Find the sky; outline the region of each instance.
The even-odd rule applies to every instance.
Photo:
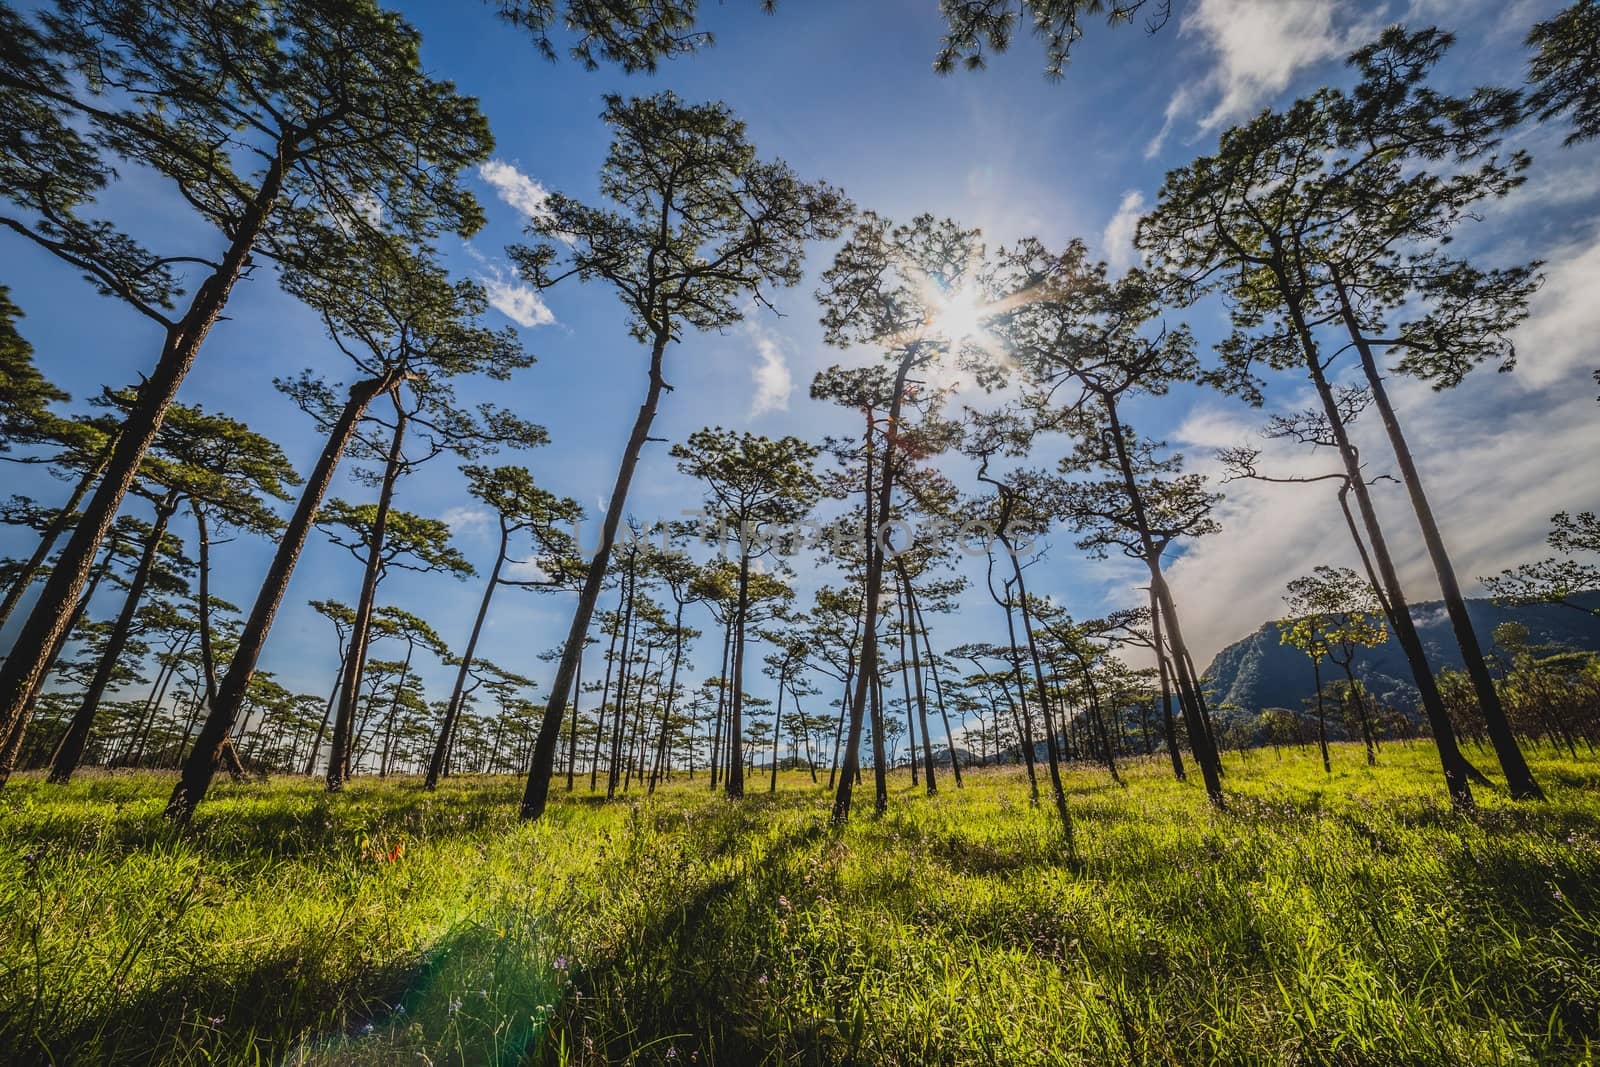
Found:
[[[518,457],[544,486],[584,504],[593,536],[646,381],[645,351],[627,335],[621,308],[604,286],[571,283],[541,296],[519,281],[503,253],[550,190],[593,202],[609,135],[599,117],[604,95],[672,90],[690,101],[721,99],[744,121],[757,152],[844,188],[856,203],[901,220],[925,211],[981,228],[991,247],[1035,235],[1054,248],[1080,236],[1118,271],[1138,262],[1130,238],[1168,170],[1212,149],[1227,126],[1321,86],[1348,81],[1341,58],[1390,22],[1443,25],[1461,39],[1439,75],[1446,85],[1521,81],[1526,27],[1557,9],[1556,2],[1264,0],[1178,0],[1165,28],[1093,26],[1059,81],[1045,79],[1039,42],[1022,37],[983,72],[932,73],[941,27],[935,0],[789,0],[768,16],[751,0],[705,5],[716,46],[642,76],[540,59],[527,38],[475,3],[414,0],[394,5],[422,32],[424,65],[479,100],[496,139],[492,160],[465,180],[485,205],[489,224],[469,241],[445,240],[444,260],[489,288],[492,325],[513,325],[538,363],[504,383],[462,383],[464,399],[490,399],[549,429],[550,444]],[[1477,578],[1539,554],[1552,512],[1594,508],[1600,495],[1593,369],[1600,366],[1599,147],[1561,147],[1561,127],[1521,129],[1512,139],[1535,158],[1527,183],[1463,233],[1458,246],[1492,266],[1543,259],[1545,281],[1519,334],[1520,365],[1507,376],[1485,368],[1445,395],[1400,378],[1391,386],[1460,576],[1476,594]],[[829,364],[866,365],[881,353],[825,346],[812,293],[833,248],[812,247],[805,281],[724,334],[691,334],[667,354],[668,395],[652,433],[673,442],[706,425],[812,439],[854,429],[856,416],[808,399],[810,378]],[[1354,554],[1328,484],[1295,487],[1232,483],[1218,512],[1224,529],[1176,554],[1169,571],[1187,637],[1199,662],[1282,612],[1283,584],[1320,563],[1354,565]],[[316,318],[261,271],[237,288],[179,398],[232,416],[279,441],[303,474],[321,446],[313,426],[271,383],[309,366],[340,380],[344,368]],[[94,291],[60,263],[9,234],[0,237],[0,283],[10,287],[42,370],[79,399],[136,379],[152,365],[160,340],[153,325]],[[1307,391],[1284,378],[1262,411],[1192,387],[1134,405],[1130,420],[1214,475],[1217,448],[1253,441],[1279,473],[1325,473],[1333,462],[1255,438],[1270,413],[1306,406]],[[306,601],[357,598],[360,566],[314,532],[261,663],[292,691],[326,694],[338,665],[332,628]],[[1030,591],[1052,597],[1080,617],[1142,602],[1138,567],[1129,560],[1087,560],[1058,529],[1029,573]],[[553,668],[536,657],[562,640],[574,598],[507,588],[497,594],[479,654],[545,684]],[[99,209],[165,253],[211,254],[219,243],[156,176],[125,170]],[[493,529],[447,456],[401,481],[395,506],[452,522],[456,546],[484,572],[494,557]],[[392,573],[378,597],[423,615],[454,648],[466,643],[482,581]],[[628,512],[647,523],[698,507],[702,493],[654,443],[635,477]],[[1380,486],[1379,501],[1410,598],[1435,600],[1438,591],[1402,493]],[[215,594],[249,605],[273,546],[245,536],[215,550]],[[1004,617],[980,588],[951,616],[931,619],[936,647],[1001,638]],[[4,467],[5,491],[63,500],[69,488],[32,468]],[[1224,332],[1223,309],[1205,303],[1171,317],[1189,322],[1205,352]],[[796,580],[801,605],[819,584],[840,580],[823,561],[808,561]],[[1375,419],[1355,427],[1372,468],[1388,469]],[[450,671],[435,661],[421,667],[432,700],[449,695]],[[696,651],[693,680],[715,674],[719,650],[708,637]],[[374,492],[349,478],[350,463],[332,495],[365,502]],[[26,537],[0,529],[0,554],[26,555]],[[119,605],[103,593],[90,612],[104,619]],[[761,695],[772,687],[752,669],[746,687]]]

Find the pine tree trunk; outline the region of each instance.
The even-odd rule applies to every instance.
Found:
[[[1075,832],[1066,799],[1060,771],[1060,760],[1051,708],[1042,667],[1033,630],[1027,592],[1019,558],[1009,538],[1002,536],[1001,541],[1012,563],[1026,640],[1029,650],[1041,705],[1046,735],[1046,747],[1053,799],[1062,824],[1069,854],[1075,853]]]
[[[75,604],[92,571],[95,558],[183,381],[208,333],[226,305],[231,289],[246,267],[252,249],[278,199],[290,158],[291,144],[279,143],[257,190],[239,219],[228,249],[214,272],[199,284],[183,317],[169,328],[156,366],[144,381],[113,445],[105,474],[57,560],[0,670],[0,735],[10,734],[23,716],[26,705],[47,672],[53,650],[67,628]],[[0,783],[8,777],[12,765],[0,756]]]
[[[1168,659],[1164,646],[1159,607],[1152,587],[1150,591],[1150,604],[1153,650],[1157,658],[1161,692],[1164,736],[1176,779],[1179,783],[1186,781],[1186,774],[1177,740],[1175,724],[1172,713],[1172,698]]]
[[[1192,674],[1174,603],[1164,577],[1141,492],[1133,468],[1115,397],[1103,392],[1101,398],[1107,415],[1124,489],[1134,513],[1145,561],[1150,574],[1152,596],[1165,619],[1180,704],[1190,736],[1191,750],[1200,768],[1208,796],[1214,805],[1221,808],[1224,804],[1221,782],[1220,758],[1198,692],[1198,681]]]
[[[1011,654],[1008,658],[1018,698],[1018,706],[1012,710],[1018,718],[1017,726],[1025,765],[1030,785],[1030,804],[1037,808],[1040,798],[1040,791],[1037,777],[1035,744],[1032,727],[1032,718],[1026,696],[1026,687],[1021,668],[1021,657],[1016,651],[1018,647],[1013,607],[1008,593],[1004,605],[1006,613]]]
[[[873,495],[876,489],[876,517],[886,521],[892,503],[894,454],[907,379],[919,350],[914,346],[903,355],[898,365],[887,417],[882,475],[877,486],[873,486],[873,416],[868,411],[865,444],[865,547],[867,563],[863,586],[864,595],[863,632],[857,688],[851,711],[851,721],[845,756],[846,770],[837,789],[831,818],[834,824],[841,824],[849,818],[855,777],[859,774],[859,747],[870,685],[876,686],[878,679],[877,602],[882,582],[883,554],[875,518]],[[888,793],[880,710],[874,720],[873,739],[875,787],[875,810],[880,813],[887,809]]]
[[[328,791],[338,791],[351,772],[351,754],[356,714],[368,651],[377,589],[384,572],[383,551],[395,487],[403,462],[403,446],[408,417],[395,394],[394,399],[396,418],[373,522],[368,539],[368,552],[361,589],[352,624],[339,700],[335,710],[327,782]]]
[[[950,722],[945,704],[943,687],[939,677],[937,661],[933,651],[925,618],[908,583],[907,591],[911,606],[928,660],[937,704],[947,740],[947,748],[952,767],[953,778],[957,789],[961,789],[963,785],[961,769],[955,746]]]
[[[471,633],[459,666],[453,688],[433,751],[423,786],[428,791],[435,790],[443,773],[446,755],[460,710],[465,686],[474,659],[476,647],[507,554],[509,531],[502,516],[499,545],[497,555],[484,591]]]
[[[660,330],[653,339],[647,396],[639,411],[622,460],[602,528],[601,539],[591,563],[551,690],[551,698],[543,717],[520,810],[522,819],[537,819],[544,811],[563,719],[584,636],[587,631],[602,588],[616,534],[638,458],[649,433],[665,383],[662,377],[662,361],[669,334]]]
[[[924,687],[920,655],[917,640],[915,602],[910,579],[903,567],[898,567],[899,573],[906,600],[902,616],[903,625],[909,632],[911,659],[911,674],[915,681],[915,696],[918,720],[922,732],[926,795],[931,796],[937,793],[935,766],[928,723],[926,695]],[[948,742],[948,721],[946,721]]]
[[[596,791],[600,755],[604,739],[607,711],[612,700],[611,691],[611,682],[614,670],[623,601],[620,593],[617,611],[618,625],[613,626],[611,637],[605,657],[606,667],[597,714],[597,719],[590,768],[590,780],[589,787],[591,794]]]
[[[361,382],[351,388],[350,396],[328,438],[298,502],[294,513],[279,540],[275,554],[214,699],[209,700],[209,711],[182,766],[180,777],[166,807],[167,817],[184,823],[203,799],[222,756],[222,746],[236,721],[265,641],[332,478],[357,425],[372,400],[396,386],[401,379],[397,371],[382,377]],[[307,762],[313,765],[320,747],[320,733]]]
[[[408,639],[408,648],[385,721],[385,737],[381,754],[378,774],[380,778],[387,776],[390,764],[393,739],[394,721],[396,717],[401,696],[409,671],[409,666],[413,658],[415,643],[414,639]]]
[[[607,800],[613,799],[620,781],[620,768],[622,741],[627,723],[629,680],[631,669],[631,648],[635,625],[636,557],[631,555],[625,582],[626,589],[622,624],[622,645],[619,653],[617,699],[613,714],[613,731],[609,753]]]
[[[777,783],[780,754],[782,711],[787,679],[787,668],[780,672],[778,684],[778,695],[773,723],[774,738],[772,748],[772,762],[770,779],[769,792],[775,794]]]
[[[1454,567],[1423,486],[1413,456],[1387,392],[1372,349],[1357,323],[1343,284],[1335,278],[1343,319],[1359,354],[1360,361],[1387,434],[1434,569],[1450,621],[1490,736],[1513,799],[1544,799],[1544,795],[1532,773],[1512,731],[1491,676],[1456,577]]]
[[[14,579],[0,604],[0,631],[4,627],[21,598],[39,574],[56,542],[72,523],[83,500],[105,469],[110,456],[109,441],[108,447],[94,466],[85,469],[68,500],[55,515],[41,536],[33,554]]]
[[[730,613],[724,624],[724,638],[718,684],[718,697],[714,721],[714,731],[708,765],[709,791],[715,792],[719,781],[727,696],[727,685],[732,647],[732,626],[733,618]]]
[[[677,679],[680,665],[683,641],[682,620],[685,602],[678,600],[676,607],[674,626],[674,648],[667,694],[664,703],[655,761],[650,778],[647,792],[653,794],[660,775],[664,773],[667,762],[668,732],[675,699]]]
[[[1381,576],[1391,607],[1391,619],[1397,638],[1407,656],[1440,757],[1448,792],[1455,807],[1469,811],[1473,804],[1466,760],[1460,751],[1456,736],[1416,630],[1362,471],[1358,453],[1347,434],[1335,397],[1324,373],[1317,348],[1304,319],[1293,290],[1280,275],[1277,285],[1285,295],[1291,322],[1300,345],[1309,377],[1315,388],[1336,447],[1344,464],[1348,487],[1354,493],[1367,535],[1371,554]]]
[[[740,563],[738,576],[733,655],[733,671],[729,721],[729,772],[725,787],[726,795],[731,799],[741,799],[744,793],[743,740],[743,684],[749,597],[749,547],[742,524],[739,536]]]
[[[102,698],[129,638],[143,594],[156,563],[168,523],[179,502],[177,494],[174,490],[156,505],[155,520],[130,584],[122,608],[82,700],[54,754],[48,780],[55,784],[66,784],[81,762]]]

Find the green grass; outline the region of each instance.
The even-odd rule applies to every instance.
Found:
[[[1230,759],[1228,813],[1213,813],[1197,786],[1176,784],[1159,760],[1131,767],[1123,790],[1089,767],[1069,776],[1080,853],[1066,857],[1050,809],[1031,809],[1017,772],[976,771],[930,800],[897,775],[888,816],[859,815],[842,833],[826,828],[828,797],[799,774],[737,805],[680,782],[653,799],[605,805],[562,797],[539,825],[518,825],[510,779],[456,779],[431,796],[411,782],[357,781],[334,799],[302,779],[219,788],[186,834],[169,830],[159,815],[168,783],[153,775],[89,775],[63,790],[24,775],[0,793],[0,1062],[383,1064],[506,1063],[1244,1063],[1435,1064],[1587,1061],[1600,1040],[1600,764],[1534,754],[1550,802],[1516,805],[1484,789],[1474,818],[1449,812],[1430,749],[1389,745],[1373,772],[1352,747],[1336,752],[1336,775],[1325,779],[1313,751]]]

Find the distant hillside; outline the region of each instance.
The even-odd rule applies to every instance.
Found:
[[[1249,636],[1221,650],[1204,673],[1205,686],[1215,703],[1231,703],[1251,714],[1270,707],[1299,708],[1315,694],[1309,660],[1300,651],[1280,643],[1278,625],[1271,621]],[[1472,599],[1466,603],[1479,639],[1487,646],[1496,625],[1513,620],[1527,626],[1532,644],[1600,651],[1600,618],[1561,606],[1501,607],[1488,600]],[[1417,696],[1404,655],[1393,636],[1385,645],[1356,654],[1354,672],[1381,702],[1403,710],[1414,710]],[[1442,601],[1412,604],[1412,614],[1429,659],[1436,670],[1445,667],[1460,668],[1463,664]],[[1587,593],[1578,601],[1588,607],[1600,606],[1600,593]],[[1324,670],[1325,681],[1340,676],[1336,666]]]

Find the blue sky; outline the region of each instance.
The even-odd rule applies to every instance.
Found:
[[[1360,4],[1320,0],[1176,0],[1173,21],[1158,33],[1094,27],[1059,83],[1045,80],[1037,43],[1023,39],[981,73],[938,77],[930,71],[941,29],[934,0],[790,0],[768,17],[750,0],[706,5],[717,46],[644,77],[542,61],[519,32],[495,21],[487,5],[416,1],[397,5],[422,32],[426,66],[479,98],[496,137],[495,165],[469,179],[485,204],[490,224],[466,246],[452,239],[444,251],[454,269],[494,286],[497,325],[514,320],[538,363],[509,382],[463,385],[463,395],[500,402],[549,428],[552,444],[525,457],[540,482],[599,513],[644,384],[644,363],[609,292],[598,286],[562,288],[540,301],[511,276],[501,250],[519,237],[527,202],[545,188],[592,200],[608,133],[598,118],[603,94],[674,90],[687,99],[723,99],[745,120],[757,150],[843,187],[860,204],[902,219],[923,210],[981,227],[992,245],[1035,234],[1054,247],[1080,235],[1118,267],[1134,261],[1128,237],[1167,169],[1212,148],[1222,127],[1343,75],[1341,57],[1387,22],[1438,23],[1461,36],[1444,79],[1519,81],[1527,25],[1558,7],[1553,2]],[[1445,397],[1400,381],[1394,388],[1462,576],[1487,574],[1537,553],[1550,512],[1593,507],[1600,496],[1591,369],[1600,366],[1596,218],[1600,173],[1595,146],[1561,149],[1560,130],[1528,129],[1517,136],[1536,158],[1527,184],[1462,238],[1492,264],[1544,257],[1547,280],[1522,335],[1523,366],[1508,379],[1482,372]],[[806,397],[811,375],[831,363],[874,361],[876,353],[825,348],[811,293],[832,249],[814,248],[805,285],[777,295],[782,318],[763,312],[725,335],[691,336],[668,355],[669,394],[654,433],[676,441],[705,424],[817,438],[854,420]],[[1202,660],[1279,611],[1283,582],[1321,562],[1350,563],[1352,551],[1325,488],[1228,486],[1223,530],[1178,558],[1172,572],[1188,636]],[[303,472],[320,446],[312,426],[270,383],[310,365],[337,379],[344,370],[315,319],[262,273],[239,287],[180,397],[230,414],[278,440]],[[0,283],[10,286],[43,370],[79,398],[147,371],[160,341],[150,324],[93,292],[68,269],[10,235],[0,237]],[[351,558],[316,534],[302,562],[262,662],[293,690],[325,694],[337,662],[331,627],[304,604],[315,597],[354,601],[361,575]],[[1220,397],[1187,390],[1137,408],[1136,421],[1210,470],[1214,448],[1244,440],[1266,417]],[[545,679],[550,669],[534,657],[560,640],[571,614],[568,596],[501,591],[480,651],[500,665]],[[218,242],[154,176],[130,171],[104,196],[103,211],[162,250],[210,252]],[[1137,600],[1136,576],[1126,561],[1083,561],[1060,532],[1029,582],[1083,615]],[[401,483],[396,506],[456,522],[458,548],[485,567],[494,547],[447,457]],[[422,613],[454,647],[464,643],[481,584],[393,573],[379,598]],[[657,444],[636,477],[630,511],[644,520],[675,517],[700,499]],[[271,548],[246,537],[216,550],[217,594],[248,605]],[[1413,599],[1437,596],[1405,503],[1391,491],[1382,499]],[[999,638],[1002,622],[988,596],[969,595],[959,615],[936,622],[935,644]],[[7,465],[5,491],[61,498],[66,486]],[[1220,309],[1202,305],[1185,316],[1206,345],[1218,337]],[[1271,449],[1282,470],[1318,470],[1328,461]],[[448,672],[431,662],[423,668],[432,699],[448,695]],[[834,575],[821,565],[800,575],[801,600]],[[712,674],[717,651],[707,640],[691,678]],[[1304,397],[1286,380],[1271,406],[1295,407]],[[335,494],[366,501],[372,492],[346,479]],[[25,552],[25,540],[6,530],[0,552]],[[117,605],[105,597],[92,610],[105,618]]]

